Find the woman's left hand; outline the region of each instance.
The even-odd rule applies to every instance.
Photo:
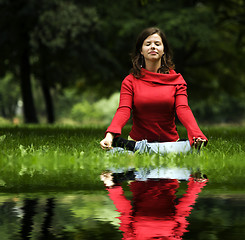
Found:
[[[206,139],[198,138],[193,137],[194,143],[195,144],[193,144],[196,149],[201,149],[205,144],[206,146],[207,140]]]

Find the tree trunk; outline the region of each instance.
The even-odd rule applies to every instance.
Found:
[[[41,55],[40,53],[41,71],[41,80],[40,78],[41,86],[45,103],[47,118],[47,122],[49,123],[53,123],[55,122],[54,109],[52,98],[50,91],[50,88],[48,76],[49,73],[48,66],[49,61],[47,57],[48,52],[45,46],[43,46],[40,42]]]
[[[24,112],[24,119],[25,123],[38,123],[37,115],[36,112],[34,104],[33,96],[32,92],[30,76],[31,75],[30,66],[30,51],[29,38],[28,33],[24,33],[22,41],[23,41],[23,45],[22,52],[20,58],[20,74],[21,88]]]
[[[52,97],[51,95],[49,86],[44,82],[46,82],[43,78],[41,81],[41,85],[44,98],[45,102],[47,117],[47,122],[50,123],[54,123],[55,119],[54,115],[54,111]]]

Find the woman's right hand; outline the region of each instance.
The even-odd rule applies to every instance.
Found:
[[[113,140],[114,138],[114,134],[109,132],[108,132],[105,137],[100,143],[101,148],[105,150],[109,150],[113,148],[112,145]]]
[[[204,146],[206,146],[207,142],[207,140],[203,139],[202,140],[199,136],[198,138],[193,137],[194,143],[195,144],[193,144],[196,149],[200,149]]]

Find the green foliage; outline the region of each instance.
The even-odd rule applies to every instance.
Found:
[[[98,18],[97,16],[96,9],[92,7],[90,8],[85,8],[81,9],[75,4],[71,1],[47,1],[42,7],[42,12],[39,16],[38,22],[33,32],[33,41],[37,41],[39,40],[42,44],[51,49],[63,49],[68,45],[67,41],[76,41],[78,36],[82,34],[86,34],[88,30],[93,24],[97,22]],[[38,44],[38,42],[35,43]]]
[[[0,75],[5,76],[7,72],[12,74],[16,83],[15,87],[19,84],[21,59],[24,50],[28,47],[31,73],[36,81],[57,89],[71,87],[78,89],[82,93],[92,89],[101,97],[108,96],[114,92],[119,90],[122,79],[127,75],[131,66],[129,54],[132,50],[137,35],[143,28],[151,26],[158,26],[164,30],[174,51],[174,61],[176,65],[176,71],[182,73],[188,84],[189,98],[195,114],[199,115],[200,120],[221,122],[238,121],[244,118],[244,102],[245,96],[243,90],[245,86],[244,63],[245,50],[244,33],[245,10],[244,1],[236,0],[214,1],[192,1],[178,0],[174,1],[160,0],[135,0],[113,1],[109,0],[95,1],[86,1],[51,0],[39,1],[8,0],[0,2],[0,46],[2,50],[0,58]],[[82,87],[75,84],[80,81],[82,78]]]
[[[16,113],[17,103],[20,98],[20,91],[18,87],[15,83],[15,80],[13,74],[9,73],[7,73],[4,77],[0,79],[0,111],[2,116],[8,119],[12,119],[15,115]],[[12,89],[11,90],[11,91],[8,90]]]
[[[69,88],[64,91],[62,95],[57,95],[56,99],[56,103],[57,115],[56,115],[58,123],[71,120],[74,125],[74,121],[78,124],[85,124],[108,125],[111,121],[115,113],[119,103],[119,92],[114,93],[108,98],[99,98],[94,94],[89,91],[83,93],[83,96],[73,88]]]
[[[74,105],[71,110],[71,118],[81,123],[88,123],[92,124],[93,122],[101,125],[102,124],[108,124],[111,122],[112,118],[115,113],[119,103],[119,93],[115,93],[109,98],[108,99],[104,98],[98,101],[93,103],[89,103],[88,100],[84,100]]]
[[[91,123],[94,119],[98,119],[100,117],[100,113],[95,109],[94,105],[91,104],[87,101],[85,100],[80,103],[75,104],[72,108],[71,111],[71,117],[75,120],[77,121]]]
[[[195,151],[191,154],[182,155],[170,154],[164,156],[143,154],[116,154],[112,155],[100,149],[99,142],[103,138],[105,129],[101,128],[59,127],[46,127],[27,126],[23,127],[9,127],[1,128],[2,138],[1,136],[0,169],[0,184],[1,191],[32,191],[44,189],[102,189],[103,185],[100,180],[99,176],[104,171],[111,168],[127,169],[132,167],[136,168],[183,167],[200,171],[208,176],[210,187],[214,189],[218,192],[225,188],[234,191],[238,191],[244,188],[243,186],[245,165],[244,161],[245,155],[244,149],[245,143],[245,131],[244,127],[212,127],[204,128],[205,133],[209,139],[209,144],[200,154]],[[186,133],[184,129],[179,127],[180,137],[186,137]],[[129,128],[125,128],[123,134],[124,138],[128,135]]]
[[[120,94],[119,92],[115,92],[117,93],[112,94],[108,99],[104,98],[94,103],[95,108],[97,112],[100,112],[101,119],[100,119],[104,124],[109,125],[117,109],[119,104],[119,100]]]

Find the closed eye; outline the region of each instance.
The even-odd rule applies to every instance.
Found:
[[[161,44],[162,43],[158,41],[154,43],[156,46],[160,46]],[[145,42],[147,43],[144,45],[149,46],[151,45],[151,42]]]

